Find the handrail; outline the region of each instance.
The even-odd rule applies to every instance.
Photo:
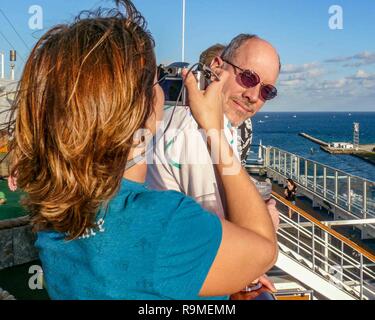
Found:
[[[375,182],[365,178],[350,174],[343,171],[339,169],[331,167],[331,166],[318,162],[314,160],[308,159],[302,156],[297,155],[279,148],[278,147],[268,146],[268,147],[282,152],[299,158],[310,162],[312,163],[316,163],[316,164],[327,168],[335,171],[343,173],[345,176],[349,176],[360,179],[361,180],[367,181],[371,183],[375,183]],[[264,147],[266,148],[265,145]]]
[[[360,253],[365,257],[375,263],[375,255],[372,254],[359,246],[355,243],[339,233],[323,224],[320,221],[313,217],[303,210],[294,205],[290,202],[272,190],[272,196],[285,205],[289,207],[302,216],[306,219],[314,223],[320,228],[329,234],[337,238],[350,247]]]

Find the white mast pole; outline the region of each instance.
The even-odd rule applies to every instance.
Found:
[[[4,52],[0,52],[1,66],[0,78],[3,79],[5,78],[5,57],[4,59],[5,55]]]
[[[183,0],[183,4],[182,2],[183,7],[183,11],[182,16],[183,14],[182,25],[182,62],[186,61],[185,60],[185,21],[186,7],[185,0]]]

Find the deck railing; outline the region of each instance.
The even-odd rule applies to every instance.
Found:
[[[288,201],[279,195],[273,192],[272,197],[277,201],[277,207],[282,214],[280,216],[280,227],[278,233],[278,239],[280,244],[287,248],[290,252],[290,257],[296,261],[328,281],[333,285],[339,288],[357,299],[375,299],[375,256],[365,250],[350,240],[325,225]]]
[[[277,148],[260,146],[261,151],[259,151],[262,160],[265,167],[287,178],[290,178],[308,190],[314,193],[333,205],[338,207],[350,213],[355,217],[362,219],[375,218],[375,182],[359,177],[350,174],[315,161],[310,160]]]

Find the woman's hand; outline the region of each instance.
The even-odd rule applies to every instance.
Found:
[[[214,72],[220,77],[220,81],[214,81],[209,85],[205,91],[201,91],[198,89],[197,82],[193,74],[191,72],[186,78],[187,72],[186,68],[182,73],[185,80],[185,85],[188,91],[189,102],[191,111],[193,116],[199,125],[201,127],[207,131],[212,130],[216,130],[220,131],[223,127],[223,103],[225,102],[225,98],[222,93],[223,86],[229,74],[225,70],[217,68]]]
[[[16,191],[17,189],[17,178],[11,175],[9,175],[8,180],[8,186],[11,191]]]

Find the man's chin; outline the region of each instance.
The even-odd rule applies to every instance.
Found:
[[[241,125],[245,120],[251,117],[251,114],[244,114],[237,112],[229,111],[231,112],[225,112],[225,114],[228,119],[232,125],[232,126],[237,127]]]

